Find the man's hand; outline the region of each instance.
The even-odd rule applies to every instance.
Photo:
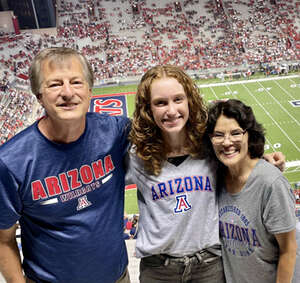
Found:
[[[285,168],[285,155],[281,152],[272,152],[274,153],[264,154],[263,158],[270,163],[277,167],[283,172]]]

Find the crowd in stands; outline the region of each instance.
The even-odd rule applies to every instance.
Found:
[[[1,93],[0,100],[0,145],[7,141],[10,138],[16,134],[23,126],[24,120],[27,120],[32,112],[32,106],[35,99],[28,91],[22,91],[14,89],[8,87],[7,91]]]
[[[297,62],[300,58],[300,22],[298,16],[300,1],[294,0],[277,0],[274,5],[271,1],[255,0],[246,1],[240,0],[186,0],[182,1],[130,0],[57,0],[57,35],[45,33],[35,34],[24,31],[18,35],[0,31],[0,70],[1,112],[0,116],[1,130],[1,143],[3,143],[31,121],[32,116],[39,116],[41,110],[35,106],[37,102],[29,93],[28,68],[33,57],[41,49],[52,46],[66,46],[78,49],[86,55],[94,68],[96,84],[100,84],[111,78],[122,78],[139,77],[149,68],[158,64],[175,64],[181,66],[186,70],[198,72],[221,68],[233,71],[243,66],[248,69],[252,65],[287,62]]]
[[[139,215],[133,215],[132,217],[128,216],[125,212],[124,217],[124,231],[123,236],[125,240],[132,239],[136,239],[138,234],[138,225]]]

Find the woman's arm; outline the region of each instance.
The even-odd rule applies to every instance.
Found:
[[[291,231],[286,233],[284,233],[276,234],[275,237],[279,245],[280,252],[279,257],[279,261],[277,269],[277,272],[276,283],[290,283],[292,280],[294,271],[294,267],[296,259],[296,252],[297,248],[296,239],[296,234],[295,229]]]

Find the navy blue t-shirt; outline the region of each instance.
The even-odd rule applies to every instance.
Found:
[[[128,146],[129,119],[124,117],[114,117],[88,112],[85,132],[77,141],[67,144],[58,144],[50,141],[41,134],[36,123],[17,135],[0,147],[0,229],[7,229],[19,220],[22,232],[21,236],[24,259],[23,266],[26,275],[37,282],[41,280],[50,282],[73,283],[110,283],[116,281],[124,271],[128,263],[126,247],[123,238],[124,186],[124,174],[123,159]]]

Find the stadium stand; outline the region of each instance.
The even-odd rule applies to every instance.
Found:
[[[0,144],[4,142],[35,119],[40,116],[41,110],[29,92],[28,67],[34,55],[41,49],[51,46],[66,46],[78,49],[88,57],[95,71],[96,85],[127,80],[137,80],[151,65],[171,63],[181,66],[193,76],[201,78],[209,77],[213,73],[218,73],[222,76],[232,76],[232,74],[250,73],[264,68],[266,74],[286,72],[299,69],[300,50],[299,15],[300,0],[277,1],[207,0],[164,1],[148,0],[139,1],[133,0],[93,0],[57,0],[57,28],[53,34],[46,31],[33,32],[24,30],[19,34],[6,31],[0,27],[0,87],[1,91],[0,104],[1,114],[0,118],[1,130]]]
[[[300,26],[299,13],[300,2],[295,0],[270,2],[272,1],[210,0],[203,1],[197,0],[174,1],[170,0],[163,1],[149,0],[138,1],[134,0],[93,0],[57,0],[57,28],[53,34],[42,30],[38,33],[24,30],[19,34],[8,32],[0,27],[0,87],[1,91],[0,104],[1,114],[0,118],[1,130],[0,144],[4,142],[40,115],[41,111],[34,98],[28,93],[28,67],[34,55],[41,49],[51,46],[67,46],[81,50],[90,60],[95,72],[96,85],[138,79],[147,69],[154,65],[167,63],[179,65],[197,78],[209,77],[211,73],[216,72],[224,76],[240,75],[242,70],[265,69],[266,74],[285,72],[299,69],[300,47],[300,34],[298,30]]]
[[[37,33],[26,31],[17,34],[0,30],[0,86],[1,92],[0,103],[1,111],[0,122],[2,126],[0,143],[4,142],[41,114],[35,100],[28,92],[28,67],[33,57],[40,49],[51,46],[68,46],[81,50],[90,60],[95,72],[96,84],[100,85],[112,81],[118,82],[124,80],[137,79],[151,66],[168,63],[179,65],[189,72],[193,72],[196,77],[207,77],[209,73],[217,72],[229,76],[234,73],[239,75],[241,70],[265,69],[266,74],[285,72],[299,69],[300,47],[300,22],[298,16],[300,2],[295,0],[268,2],[270,1],[245,1],[237,0],[231,1],[211,0],[205,1],[193,0],[160,2],[153,0],[136,1],[132,0],[125,1],[107,0],[89,1],[77,0],[57,0],[57,31],[53,34],[41,31]],[[12,106],[18,103],[18,109]]]

